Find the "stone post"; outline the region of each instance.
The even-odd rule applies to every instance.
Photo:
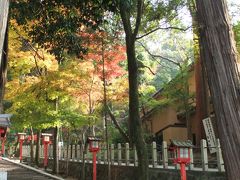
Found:
[[[194,169],[193,158],[193,150],[194,149],[190,148],[190,159],[189,170],[193,170]]]
[[[202,139],[201,142],[201,153],[202,167],[203,171],[208,171],[208,159],[207,148],[207,144],[205,139]]]
[[[43,158],[43,145],[40,145],[40,158]]]
[[[168,154],[167,143],[168,142],[164,141],[162,143],[162,156],[163,164],[163,168],[168,169]]]
[[[119,142],[117,146],[118,152],[118,165],[122,165],[122,158],[121,145]]]
[[[81,153],[81,148],[79,144],[77,146],[77,161],[80,161]]]
[[[71,146],[73,145],[69,145],[68,148],[68,158],[71,162],[72,161],[71,152],[71,148],[72,150]]]
[[[114,144],[111,144],[111,164],[114,164]]]
[[[129,143],[126,143],[125,146],[125,161],[127,167],[129,164]]]
[[[152,164],[154,168],[157,167],[157,149],[156,142],[152,142]]]
[[[134,144],[134,166],[138,166],[138,159],[137,155],[136,146]]]
[[[72,145],[72,154],[71,152],[72,156],[72,160],[75,161],[75,145]]]
[[[107,156],[107,145],[105,143],[104,148],[104,164],[107,164],[108,163]]]
[[[217,148],[216,146],[217,150],[217,153],[216,151],[217,155],[217,161],[218,171],[222,172],[225,171],[224,166],[223,158],[222,157],[222,153],[220,145],[220,142],[218,138],[216,144]]]
[[[64,146],[64,160],[67,160],[67,146]]]

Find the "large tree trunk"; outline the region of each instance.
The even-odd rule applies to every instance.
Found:
[[[146,146],[144,141],[143,132],[141,124],[141,120],[139,112],[139,101],[138,84],[139,86],[138,77],[138,69],[136,56],[135,51],[135,46],[136,36],[138,32],[138,29],[140,25],[142,13],[143,2],[142,0],[138,0],[137,9],[136,25],[134,30],[132,30],[131,25],[129,8],[127,8],[127,1],[122,0],[120,3],[120,13],[122,21],[124,26],[124,30],[126,35],[126,42],[127,54],[128,68],[129,90],[129,123],[130,137],[133,143],[135,143],[136,147],[139,164],[138,167],[138,180],[146,180],[149,178],[148,173],[148,158]]]
[[[58,148],[58,144],[59,140],[58,133],[59,128],[57,126],[54,128],[54,132],[53,136],[54,140],[53,145],[53,173],[58,174],[59,172],[59,156],[58,152],[59,154]]]
[[[196,7],[195,0],[188,0],[188,8],[190,12],[192,19],[193,38],[194,58],[195,68],[194,66],[195,71],[196,95],[196,120],[194,123],[199,127],[198,132],[199,135],[196,140],[198,145],[199,144],[201,139],[205,138],[204,134],[204,130],[203,126],[202,119],[209,117],[209,106],[208,95],[209,97],[208,90],[207,81],[206,77],[205,72],[202,66],[202,60],[200,59],[199,40],[198,23],[196,13]]]
[[[197,0],[197,14],[199,23],[200,39],[200,51],[203,64],[206,69],[210,91],[211,93],[217,122],[217,126],[223,151],[223,155],[224,159],[227,176],[229,180],[238,180],[240,176],[239,166],[240,168],[240,158],[239,154],[240,150],[240,113],[239,74],[237,68],[237,53],[233,36],[232,28],[230,24],[229,16],[227,10],[227,5],[226,0]]]
[[[9,5],[9,1],[7,0],[1,0],[0,3],[0,61],[1,63],[2,54],[4,53],[3,48],[5,39],[5,35],[7,28],[8,15]]]
[[[108,180],[111,180],[111,165],[110,161],[111,157],[110,158],[111,154],[109,152],[109,140],[108,127],[107,110],[107,92],[106,81],[105,64],[105,58],[104,51],[105,53],[104,48],[105,50],[104,44],[104,40],[102,37],[102,70],[103,80],[102,78],[103,82],[103,92],[104,96],[103,100],[104,110],[103,114],[104,114],[105,131],[105,137],[107,153],[108,172]]]
[[[8,53],[8,13],[9,1],[5,0],[6,1],[0,1],[0,41],[0,113],[3,113],[3,101],[5,89],[5,86],[7,78],[7,71]]]
[[[40,145],[41,141],[40,143],[41,139],[40,138],[41,134],[41,130],[38,130],[37,135],[36,151],[35,156],[35,162],[37,166],[39,166],[40,152]]]
[[[31,142],[30,146],[31,148],[30,150],[31,164],[35,163],[34,162],[34,134],[32,126],[30,128],[31,138]]]

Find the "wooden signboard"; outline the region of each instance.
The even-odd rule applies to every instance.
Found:
[[[203,121],[204,129],[205,131],[208,144],[210,153],[215,153],[216,151],[216,139],[213,127],[212,125],[211,118],[207,118],[202,120]]]

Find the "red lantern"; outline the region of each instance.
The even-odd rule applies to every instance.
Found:
[[[11,125],[10,121],[10,117],[13,115],[9,114],[0,114],[0,138],[2,146],[1,152],[0,155],[4,155],[5,153],[5,147],[6,135],[9,129],[10,124]]]
[[[50,136],[51,138],[52,134],[46,133],[42,133],[44,148],[44,167],[46,170],[48,163],[48,145],[50,141]]]
[[[190,148],[194,147],[193,146],[191,141],[190,140],[186,141],[171,140],[170,148],[169,149],[174,152],[174,157],[173,162],[176,164],[180,164],[181,172],[181,180],[186,180],[186,174],[185,165],[190,163],[191,160],[190,155]]]
[[[89,147],[89,151],[93,153],[93,180],[96,180],[96,153],[99,151],[100,147],[99,149],[99,144],[100,138],[94,137],[88,137]]]
[[[25,139],[25,137],[26,133],[18,133],[18,140],[20,144],[19,146],[20,152],[19,157],[21,163],[22,161],[22,146]]]

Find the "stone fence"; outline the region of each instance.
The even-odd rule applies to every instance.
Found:
[[[219,140],[218,139],[216,147],[208,147],[206,140],[202,139],[201,142],[201,146],[190,149],[191,163],[187,166],[187,170],[195,171],[216,172],[225,172]],[[130,167],[138,166],[138,162],[137,155],[135,147],[131,148],[128,143],[124,144],[117,144],[117,146],[113,144],[109,146],[109,161],[107,155],[107,150],[106,145],[102,144],[100,150],[97,155],[97,164],[108,164],[108,160],[112,166],[132,166]],[[173,153],[170,151],[168,151],[168,147],[166,142],[163,142],[161,146],[158,146],[155,141],[150,145],[148,145],[149,165],[150,168],[173,169],[179,169],[179,166],[172,163],[173,157]],[[62,161],[66,161],[67,159],[71,162],[82,162],[83,160],[82,156],[83,152],[83,147],[79,145],[70,145],[68,146],[59,146],[59,159]],[[30,145],[23,145],[23,157],[30,157]],[[92,153],[88,152],[87,153],[84,158],[86,163],[92,163]],[[49,159],[53,159],[53,146],[49,145],[48,153]],[[216,148],[216,153],[210,154],[209,152],[209,148]],[[40,148],[40,157],[43,158],[43,144]],[[35,147],[34,152],[35,154]]]

